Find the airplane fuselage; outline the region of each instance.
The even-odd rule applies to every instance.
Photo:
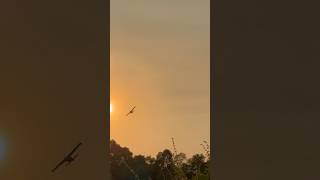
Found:
[[[70,163],[70,162],[74,161],[74,158],[70,156],[68,156],[64,158],[65,161]]]

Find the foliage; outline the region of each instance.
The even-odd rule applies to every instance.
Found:
[[[173,138],[172,140],[174,149],[173,152],[168,149],[166,149],[160,152],[154,157],[139,155],[135,155],[126,147],[122,147],[113,140],[110,141],[110,151],[111,169],[112,179],[115,180],[210,180],[208,165],[211,158],[202,154],[197,154],[193,155],[189,160],[184,153],[178,153],[175,146]],[[206,155],[208,155],[209,149],[207,145],[206,150]]]

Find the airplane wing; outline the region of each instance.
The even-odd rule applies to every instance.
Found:
[[[132,109],[132,112],[136,107],[135,105]]]
[[[52,168],[52,172],[55,172],[65,161],[66,160],[62,160],[53,170]]]
[[[67,155],[67,157],[72,155],[82,144],[81,142]]]

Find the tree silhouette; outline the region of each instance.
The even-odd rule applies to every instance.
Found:
[[[209,172],[208,168],[209,162],[203,154],[196,154],[192,156],[189,160],[184,153],[176,153],[172,153],[170,150],[166,149],[158,153],[155,158],[148,156],[139,155],[133,156],[133,153],[126,147],[122,147],[113,140],[110,140],[110,149],[111,171],[112,176],[113,180],[196,180],[209,180]]]

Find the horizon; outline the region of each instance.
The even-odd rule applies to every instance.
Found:
[[[111,142],[112,140],[116,142],[117,144],[123,148],[128,148],[128,149],[132,154],[134,156],[141,156],[139,155],[146,157],[151,156],[149,157],[155,158],[156,158],[156,157],[158,153],[163,151],[167,149],[168,151],[169,149],[171,153],[174,153],[174,149],[172,145],[172,147],[165,148],[163,149],[159,149],[159,152],[155,154],[149,154],[135,153],[131,151],[130,147],[123,145],[119,143],[114,139],[110,139]],[[186,158],[192,158],[192,156],[197,154],[201,154],[205,156],[206,156],[206,153],[204,149],[200,152],[196,152],[193,154],[189,154],[189,155],[183,152],[183,150],[176,153],[182,153],[186,155]],[[210,143],[207,144],[210,146]]]

